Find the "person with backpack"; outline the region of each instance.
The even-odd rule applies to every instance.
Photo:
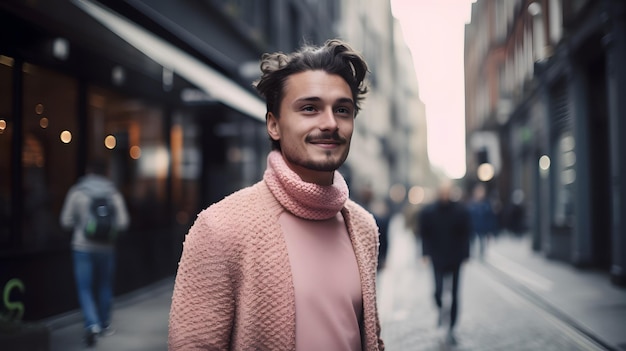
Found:
[[[87,346],[94,346],[98,336],[105,336],[113,334],[114,330],[111,326],[111,315],[113,292],[113,283],[115,267],[115,240],[119,232],[125,230],[129,224],[129,217],[123,197],[112,182],[106,176],[106,162],[100,159],[89,162],[87,169],[87,174],[71,187],[66,196],[60,217],[60,223],[63,228],[73,230],[71,243],[77,292],[84,320],[84,335]]]

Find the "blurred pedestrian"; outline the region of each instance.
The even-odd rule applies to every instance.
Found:
[[[115,238],[118,233],[126,229],[129,223],[129,217],[124,199],[113,183],[106,176],[106,162],[101,159],[91,160],[87,168],[87,174],[71,187],[67,194],[61,211],[60,220],[62,227],[73,230],[72,241],[71,241],[77,293],[84,320],[84,333],[85,341],[88,346],[94,346],[97,336],[107,336],[113,334],[114,330],[111,325],[111,318],[115,264]]]
[[[448,331],[446,337],[449,344],[456,344],[454,333],[458,315],[460,273],[462,264],[469,256],[469,244],[471,228],[471,222],[469,213],[465,205],[458,202],[453,197],[454,188],[452,182],[446,181],[441,183],[438,189],[438,197],[436,201],[424,207],[419,213],[418,225],[422,243],[422,254],[426,262],[431,261],[434,277],[434,298],[438,311],[438,326],[442,326],[445,319],[449,317]],[[449,292],[451,296],[451,302],[448,316],[448,307],[443,304],[444,287],[447,280],[451,280],[451,288]]]
[[[372,189],[372,186],[368,184],[361,190],[360,199],[360,204],[373,215],[379,229],[378,271],[382,270],[385,266],[387,257],[389,237],[388,236],[388,229],[391,217],[390,211],[386,201],[376,198]]]
[[[480,183],[473,188],[472,198],[467,205],[471,215],[472,225],[472,243],[477,246],[478,256],[480,259],[484,259],[487,244],[491,236],[495,235],[497,228],[497,218],[489,200],[486,196],[486,188],[484,184]]]
[[[258,183],[234,193],[200,213],[186,237],[173,294],[169,328],[169,350],[383,350],[376,304],[376,279],[378,232],[373,216],[350,199],[346,182],[337,170],[347,157],[359,104],[367,90],[364,80],[368,70],[362,56],[340,40],[330,40],[320,47],[307,46],[292,54],[275,53],[263,55],[261,64],[262,76],[254,85],[267,103],[266,126],[272,145],[263,179]]]

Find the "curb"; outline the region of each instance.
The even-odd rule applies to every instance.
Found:
[[[559,320],[577,331],[594,343],[608,351],[620,351],[620,349],[604,341],[594,333],[582,326],[564,312],[550,303],[542,297],[520,282],[509,274],[492,264],[487,260],[482,262],[484,266],[496,274],[493,275],[499,279],[522,297],[526,299]]]
[[[162,279],[143,287],[137,289],[114,298],[113,309],[120,309],[134,304],[140,301],[151,298],[168,291],[171,291],[174,283],[175,276],[171,276]],[[71,311],[44,319],[38,322],[44,325],[52,332],[70,325],[82,323],[82,313],[80,309],[76,309]]]

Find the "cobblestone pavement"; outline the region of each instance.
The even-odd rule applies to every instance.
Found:
[[[585,336],[523,297],[510,287],[488,266],[476,260],[471,260],[462,267],[461,275],[459,315],[456,331],[457,344],[453,346],[445,342],[446,328],[436,328],[437,313],[432,296],[432,276],[431,267],[419,258],[421,250],[412,233],[405,229],[402,217],[396,215],[390,223],[390,244],[387,264],[379,276],[379,306],[382,328],[382,336],[388,351],[473,350],[489,351],[494,350],[520,351],[525,350],[605,350]]]

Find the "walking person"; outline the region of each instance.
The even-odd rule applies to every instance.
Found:
[[[126,229],[129,223],[129,217],[123,197],[112,182],[106,176],[106,162],[98,159],[90,162],[87,168],[87,174],[68,190],[61,212],[60,219],[61,226],[73,231],[71,244],[77,293],[84,320],[84,336],[87,346],[94,346],[98,336],[110,336],[114,331],[111,325],[111,316],[115,267],[115,238],[118,233]]]
[[[491,204],[486,196],[486,187],[482,184],[477,184],[473,190],[472,198],[468,204],[468,208],[471,214],[472,228],[472,243],[477,246],[478,256],[480,260],[484,259],[487,245],[491,237],[496,233],[497,223],[496,215]]]
[[[458,316],[460,275],[462,263],[469,257],[469,251],[471,227],[470,216],[466,206],[452,199],[453,184],[449,181],[444,181],[438,189],[438,197],[436,201],[424,207],[419,213],[418,225],[422,243],[422,254],[425,262],[430,261],[433,269],[434,283],[434,298],[438,311],[438,326],[442,326],[445,320],[449,319],[448,329],[446,337],[447,343],[456,344],[454,332]],[[451,299],[449,306],[444,305],[444,287],[449,286],[445,281],[451,281],[449,292]]]
[[[169,326],[169,350],[384,350],[380,335],[380,327],[376,304],[376,276],[378,245],[378,230],[373,216],[348,198],[348,185],[337,170],[344,162],[348,154],[356,116],[367,89],[364,80],[368,70],[364,59],[345,42],[330,39],[321,47],[306,46],[292,54],[263,54],[261,65],[262,77],[254,85],[267,104],[266,126],[272,145],[263,179],[256,184],[236,192],[201,212],[186,237],[173,292]]]

